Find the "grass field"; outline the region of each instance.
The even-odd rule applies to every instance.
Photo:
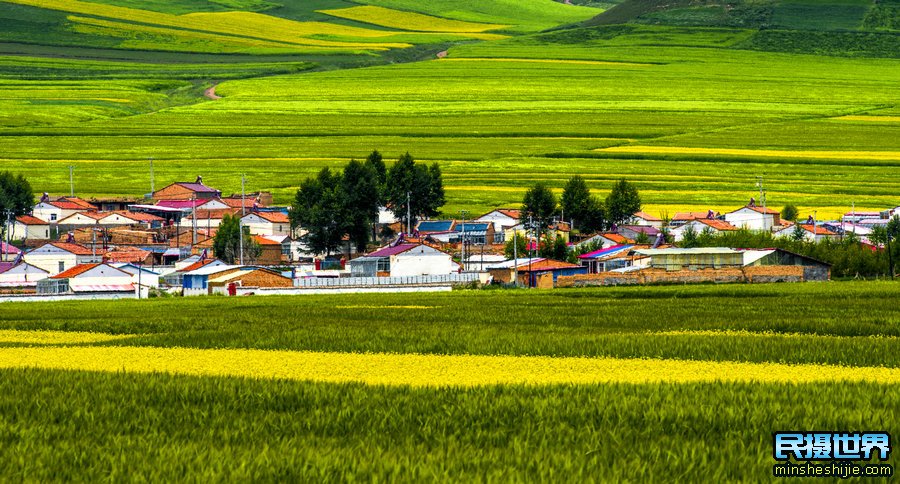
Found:
[[[287,203],[300,180],[324,166],[337,166],[377,149],[392,159],[409,150],[416,158],[441,162],[449,193],[448,214],[462,208],[477,211],[517,204],[526,186],[543,178],[559,189],[571,174],[583,174],[595,190],[605,190],[617,176],[636,181],[646,204],[658,211],[728,209],[742,205],[754,194],[757,175],[766,178],[770,205],[791,203],[824,216],[841,214],[851,207],[878,209],[895,204],[900,124],[870,121],[883,113],[887,120],[899,102],[894,80],[900,76],[899,61],[769,53],[732,48],[747,37],[744,30],[703,29],[691,33],[679,28],[637,26],[621,32],[612,28],[593,29],[607,37],[573,43],[571,33],[561,32],[453,47],[447,60],[229,81],[216,87],[221,100],[184,105],[109,121],[99,116],[89,123],[34,123],[3,131],[0,146],[6,167],[40,177],[49,192],[65,192],[68,163],[76,166],[77,186],[89,193],[112,195],[144,193],[149,186],[144,160],[155,157],[158,180],[190,179],[199,174],[227,191],[236,189],[244,171],[255,187],[273,190],[278,200]],[[90,145],[77,140],[89,135]]]
[[[21,50],[24,55],[0,57],[0,76],[15,80],[52,81],[58,87],[35,89],[34,100],[10,89],[1,92],[0,161],[4,167],[41,180],[40,191],[67,192],[67,165],[76,166],[76,186],[83,195],[133,195],[149,189],[146,159],[155,158],[158,181],[189,180],[200,174],[226,191],[235,191],[244,172],[255,188],[274,191],[277,202],[288,203],[300,181],[325,166],[337,167],[376,148],[393,160],[408,151],[417,159],[440,162],[446,180],[449,214],[465,208],[475,213],[518,203],[525,188],[535,180],[547,180],[558,190],[572,174],[581,174],[601,194],[619,176],[635,181],[652,211],[725,210],[742,205],[756,192],[757,176],[765,177],[770,205],[793,204],[829,217],[846,212],[852,204],[863,210],[897,205],[900,124],[892,122],[900,108],[896,79],[900,77],[900,36],[887,28],[867,29],[863,25],[865,1],[832,2],[810,17],[810,3],[771,1],[758,26],[745,2],[728,13],[733,20],[686,23],[676,19],[707,17],[649,2],[627,1],[604,14],[630,12],[636,23],[534,32],[586,20],[600,10],[543,0],[481,3],[459,0],[433,2],[320,0],[280,6],[263,2],[154,2],[107,0],[102,4],[72,0],[17,0],[0,3],[0,15],[11,28],[3,39],[28,41],[32,44],[0,44],[0,53]],[[101,95],[119,81],[151,78],[170,83],[125,96]],[[217,83],[215,103],[201,97],[202,89]],[[22,33],[29,29],[54,32],[41,41]],[[84,95],[61,92],[73,80]],[[72,49],[73,59],[53,55],[53,49]],[[446,60],[433,59],[440,49],[450,52]],[[147,49],[169,49],[153,58]],[[640,17],[651,10],[655,21]],[[778,29],[754,30],[764,24]]]
[[[93,480],[99,478],[168,480],[187,473],[209,479],[289,479],[588,480],[599,474],[614,480],[695,481],[765,480],[773,470],[771,432],[786,429],[898,429],[897,373],[900,369],[900,308],[886,303],[898,289],[897,282],[703,286],[546,291],[460,291],[441,293],[43,303],[0,305],[0,439],[0,474],[15,480]]]

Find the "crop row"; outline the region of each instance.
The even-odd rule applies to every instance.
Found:
[[[23,370],[1,370],[0,379],[0,435],[7,444],[0,447],[0,473],[10,480],[37,481],[145,480],[159,482],[181,480],[187,475],[210,481],[340,481],[389,479],[393,481],[590,481],[598,478],[621,481],[684,482],[687,475],[718,482],[766,480],[772,473],[772,431],[780,429],[882,429],[896,434],[900,429],[895,409],[900,407],[900,394],[896,385],[860,384],[689,384],[595,385],[534,387],[508,386],[451,389],[405,388],[237,379]]]

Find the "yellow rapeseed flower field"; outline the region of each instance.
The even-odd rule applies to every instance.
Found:
[[[55,331],[33,331],[0,329],[0,343],[37,344],[41,345],[62,344],[96,343],[116,340],[135,336],[129,334],[119,335],[115,335],[103,333],[79,332]]]
[[[644,359],[454,355],[386,354],[274,351],[239,349],[216,349],[212,350],[177,348],[89,346],[85,347],[13,347],[0,349],[0,368],[34,368],[112,372],[163,373],[203,376],[222,376],[326,382],[359,382],[372,385],[428,387],[461,387],[512,384],[539,385],[564,384],[624,383],[755,382],[767,383],[856,382],[900,383],[900,368],[844,367],[834,365],[755,363]]]
[[[509,25],[490,24],[470,22],[448,19],[417,13],[397,10],[375,6],[360,6],[342,9],[322,10],[318,12],[337,17],[392,28],[412,31],[458,33],[478,33],[509,27]]]
[[[684,154],[764,157],[787,158],[853,160],[861,159],[866,160],[900,161],[900,152],[894,151],[833,151],[811,150],[772,150],[750,149],[712,148],[661,146],[617,146],[597,149],[594,151],[616,153],[653,154]]]
[[[628,66],[632,66],[645,67],[652,66],[654,64],[629,62],[605,61],[580,60],[558,59],[511,58],[469,57],[445,57],[439,62],[499,62],[522,63],[539,63],[558,64],[581,65]],[[608,138],[599,138],[602,139],[610,139]]]

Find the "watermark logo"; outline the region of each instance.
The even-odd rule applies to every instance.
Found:
[[[891,437],[888,432],[878,431],[856,432],[839,432],[821,431],[809,432],[788,431],[773,433],[773,456],[775,460],[784,462],[774,465],[773,470],[774,477],[837,477],[841,478],[860,477],[892,477],[894,471],[893,466],[885,463],[867,463],[874,459],[883,462],[889,459],[892,449]]]

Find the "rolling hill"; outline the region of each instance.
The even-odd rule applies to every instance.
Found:
[[[821,214],[840,213],[850,206],[875,209],[894,203],[900,184],[900,97],[895,86],[900,74],[896,3],[864,0],[783,1],[631,0],[567,5],[549,0],[472,1],[348,0],[281,1],[243,0],[7,0],[0,3],[0,158],[4,167],[41,181],[41,190],[63,192],[68,185],[66,165],[75,165],[84,195],[121,195],[146,192],[145,159],[155,157],[157,176],[172,180],[201,174],[226,190],[237,189],[241,172],[286,204],[304,176],[378,149],[391,159],[405,152],[441,163],[447,185],[448,211],[516,205],[527,185],[543,179],[559,189],[572,174],[582,174],[594,190],[606,190],[613,180],[624,177],[637,182],[648,209],[659,212],[739,206],[750,196],[757,176],[766,176],[771,203],[791,203]],[[204,90],[216,84],[217,101],[203,97]]]

